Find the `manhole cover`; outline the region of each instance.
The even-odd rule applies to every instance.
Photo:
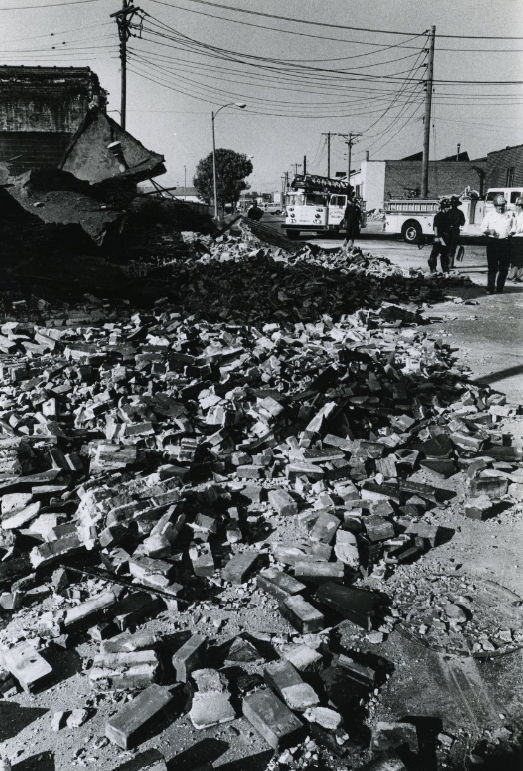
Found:
[[[460,655],[470,655],[477,658],[490,658],[511,653],[523,647],[523,601],[519,596],[497,583],[483,577],[470,574],[454,574],[432,573],[417,567],[410,576],[406,570],[393,578],[388,588],[392,596],[392,613],[399,623],[397,628],[400,633],[436,651]]]

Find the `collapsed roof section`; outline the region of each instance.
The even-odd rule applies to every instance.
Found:
[[[120,126],[103,111],[94,106],[87,113],[65,153],[58,168],[73,173],[78,179],[87,181],[91,184],[101,183],[117,177],[120,179],[125,178],[137,183],[165,173],[164,156],[150,151],[138,140]]]
[[[24,219],[23,210],[38,220],[37,230],[51,226],[54,237],[56,226],[71,226],[82,229],[97,246],[101,246],[109,233],[118,233],[129,203],[136,197],[137,183],[165,173],[164,157],[149,150],[97,107],[92,107],[87,113],[57,168],[34,168],[19,176],[12,175],[9,164],[0,164],[0,188],[23,209],[13,209]]]

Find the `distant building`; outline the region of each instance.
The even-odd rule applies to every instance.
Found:
[[[197,193],[196,188],[188,186],[185,189],[184,185],[176,188],[176,190],[172,191],[172,194],[178,199],[194,202],[202,202],[200,198]]]
[[[97,75],[87,67],[33,67],[0,65],[0,162],[11,161],[11,172],[17,175],[31,168],[45,166],[58,166],[64,152],[91,106],[106,107],[106,93],[100,86]]]
[[[404,159],[394,160],[366,160],[362,162],[360,171],[352,172],[350,182],[356,189],[356,193],[366,201],[368,210],[383,208],[385,201],[394,198],[420,197],[421,190],[422,154],[419,153]],[[486,157],[470,161],[467,153],[460,153],[457,160],[455,155],[435,161],[429,161],[428,180],[428,198],[435,198],[446,193],[459,193],[469,186],[481,194],[485,192],[485,177],[487,162]]]
[[[498,151],[494,151],[487,154],[486,175],[486,183],[487,187],[512,187],[523,186],[523,145],[517,145],[515,146],[510,146]]]

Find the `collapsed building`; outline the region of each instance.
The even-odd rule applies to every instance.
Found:
[[[3,214],[0,233],[4,253],[18,263],[20,257],[40,256],[45,251],[86,250],[101,246],[110,247],[121,235],[126,216],[126,209],[136,196],[138,183],[165,173],[164,157],[150,150],[106,114],[106,93],[100,86],[97,76],[88,68],[3,67],[0,72],[0,198]]]

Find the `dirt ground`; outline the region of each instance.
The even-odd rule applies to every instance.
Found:
[[[62,771],[73,768],[139,770],[143,753],[158,749],[167,759],[169,771],[191,771],[208,763],[224,771],[265,770],[273,753],[243,717],[225,726],[196,732],[187,715],[180,717],[186,697],[178,690],[175,702],[175,719],[156,725],[152,734],[136,751],[125,752],[104,740],[104,721],[122,705],[112,694],[95,695],[82,669],[95,647],[86,645],[83,650],[56,652],[55,664],[60,674],[56,685],[35,696],[23,694],[0,702],[0,754],[10,759],[16,771]],[[448,768],[463,769],[466,757],[483,740],[500,749],[495,759],[478,765],[488,769],[523,768],[523,762],[516,747],[523,732],[523,649],[487,660],[445,653],[425,646],[395,629],[379,647],[361,638],[361,647],[387,660],[394,671],[371,708],[371,720],[416,720],[432,738],[442,731],[451,738]],[[485,383],[507,394],[509,404],[523,403],[523,352],[521,348],[523,286],[508,284],[505,295],[485,296],[486,266],[484,246],[469,244],[460,271],[471,277],[474,285],[453,293],[446,302],[425,309],[440,335],[457,348],[457,356],[470,366],[472,382]],[[438,510],[433,521],[452,532],[452,537],[423,557],[423,570],[439,574],[470,577],[493,598],[486,602],[487,612],[495,615],[504,604],[523,619],[517,598],[523,598],[523,510],[522,503],[483,522],[463,517],[463,490],[451,504]],[[239,608],[230,611],[204,603],[197,612],[180,612],[175,619],[166,612],[148,625],[149,629],[169,627],[175,634],[198,629],[226,640],[245,628],[261,633],[291,634],[292,628],[276,613],[276,604],[249,585]],[[364,249],[408,267],[425,267],[429,250],[370,235],[357,243]],[[92,716],[81,728],[65,728],[55,734],[51,729],[52,712],[87,706]],[[523,439],[523,415],[501,421],[500,428],[511,433],[520,445]],[[436,751],[428,740],[423,770],[439,768]],[[354,643],[360,632],[348,622],[342,624],[342,635]],[[369,585],[386,591],[388,582],[375,579]],[[405,579],[416,581],[416,568]],[[336,241],[314,240],[332,247]],[[51,597],[42,601],[53,606]],[[346,761],[336,767],[348,768]]]

